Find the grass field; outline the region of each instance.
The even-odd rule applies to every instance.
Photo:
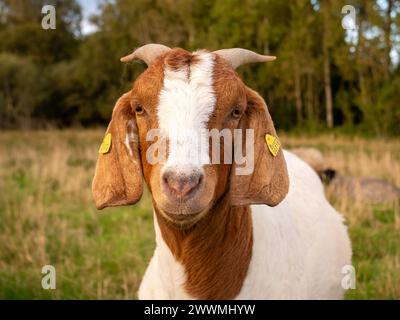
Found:
[[[91,194],[91,185],[98,148],[103,135],[103,130],[61,131],[57,132],[0,132],[0,299],[135,299],[139,283],[154,248],[154,235],[152,221],[152,213],[149,196],[145,194],[140,203],[134,206],[109,209],[100,212],[95,209]],[[328,189],[327,193],[336,208],[345,214],[352,239],[357,280],[357,288],[348,292],[347,299],[400,299],[400,203],[376,205],[368,205],[359,201],[351,201],[345,194],[340,198],[333,199]],[[395,140],[350,138],[346,137],[324,136],[314,138],[282,136],[284,147],[315,146],[323,152],[329,164],[344,174],[383,178],[400,186],[400,142]],[[44,290],[41,286],[41,267],[48,264],[54,265],[57,273],[57,290]]]

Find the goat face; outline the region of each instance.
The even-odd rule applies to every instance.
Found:
[[[215,53],[200,51],[191,53],[181,49],[167,49],[153,58],[147,70],[138,77],[133,86],[132,90],[121,97],[114,109],[113,116],[107,131],[112,137],[111,149],[107,153],[99,155],[93,187],[97,208],[138,202],[142,192],[142,173],[153,198],[153,205],[163,216],[174,223],[191,224],[204,216],[213,205],[224,195],[230,196],[232,205],[244,205],[252,203],[265,203],[269,205],[277,205],[287,193],[288,181],[285,162],[281,150],[275,157],[269,152],[264,139],[267,133],[276,136],[275,130],[264,101],[258,94],[245,86],[232,67],[236,66]],[[254,169],[246,175],[240,176],[236,174],[236,165],[226,160],[226,139],[215,149],[215,144],[209,142],[214,140],[210,132],[228,132],[232,138],[234,129],[254,129]],[[213,153],[217,151],[222,155],[216,162]]]

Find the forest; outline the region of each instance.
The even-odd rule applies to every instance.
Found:
[[[138,62],[125,65],[118,60],[140,45],[152,42],[193,50],[204,48],[210,50],[233,47],[242,47],[261,53],[277,56],[277,60],[271,63],[245,66],[237,70],[248,85],[261,93],[266,100],[278,129],[306,133],[316,133],[335,130],[344,133],[386,137],[400,135],[400,111],[398,95],[400,91],[399,45],[400,35],[400,0],[296,0],[290,1],[270,0],[131,0],[99,1],[99,13],[91,17],[91,23],[97,27],[95,33],[83,34],[81,29],[82,9],[76,0],[0,0],[0,129],[32,129],[100,126],[106,124],[116,99],[130,87],[134,78],[145,69],[145,64]],[[56,9],[56,29],[42,30],[41,23],[43,16],[41,9],[44,4],[53,4]]]

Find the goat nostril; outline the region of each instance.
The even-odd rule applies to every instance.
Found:
[[[193,190],[199,186],[201,181],[201,175],[197,175],[195,176],[194,176],[190,184],[191,188],[191,190]]]
[[[174,196],[183,197],[187,196],[195,191],[201,183],[203,178],[202,174],[191,174],[187,175],[181,174],[175,174],[171,172],[165,172],[162,178],[163,179],[163,183],[169,192],[173,194]]]
[[[168,185],[168,176],[167,175],[163,175],[163,177],[162,178],[164,183]]]

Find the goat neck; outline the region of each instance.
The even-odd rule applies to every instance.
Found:
[[[252,251],[252,227],[251,212],[249,206],[232,207],[226,195],[213,207],[207,213],[200,221],[188,228],[182,228],[168,221],[155,209],[156,216],[163,239],[166,243],[174,256],[185,267],[186,279],[185,288],[190,295],[200,299],[232,299],[239,293],[248,270]]]

